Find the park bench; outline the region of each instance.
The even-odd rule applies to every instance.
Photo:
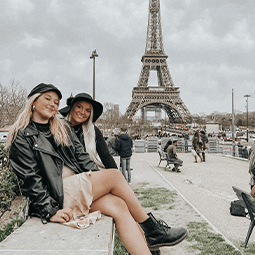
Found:
[[[232,186],[232,187],[235,192],[237,196],[240,200],[244,201],[245,207],[247,208],[250,220],[251,220],[247,234],[245,241],[244,248],[246,248],[250,237],[253,230],[255,224],[255,220],[254,216],[255,212],[255,198],[254,198],[247,192],[235,186]]]
[[[62,225],[63,224],[54,223],[42,224],[41,219],[35,217],[27,219],[23,225],[16,230],[4,240],[0,244],[0,254],[3,255],[53,255],[82,255],[113,255],[114,235],[115,230],[113,220],[112,218],[104,215],[102,217],[94,224],[85,229],[78,229]]]
[[[158,151],[160,159],[158,166],[159,166],[162,161],[167,161],[166,154],[165,152],[159,149]]]
[[[170,164],[174,164],[174,163],[169,157],[168,153],[165,152],[161,150],[158,150],[159,156],[160,156],[160,160],[158,166],[159,166],[162,161],[166,161],[166,165],[165,168],[169,166]]]

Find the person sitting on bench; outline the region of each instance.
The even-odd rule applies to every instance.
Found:
[[[178,143],[177,140],[174,140],[172,144],[168,146],[167,151],[167,152],[169,156],[170,161],[173,162],[174,166],[175,167],[171,170],[174,171],[181,172],[179,168],[177,167],[182,166],[183,161],[177,157],[176,151],[176,147]]]

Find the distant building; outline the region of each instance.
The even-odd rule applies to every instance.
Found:
[[[220,131],[220,127],[219,123],[209,122],[207,123],[206,124],[206,133],[209,134],[218,134]]]

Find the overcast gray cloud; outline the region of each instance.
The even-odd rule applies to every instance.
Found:
[[[110,102],[120,105],[120,109],[123,114],[132,99],[132,89],[137,85],[142,65],[141,58],[144,53],[146,40],[149,0],[95,0],[91,1],[87,0],[0,0],[1,13],[0,20],[0,83],[7,86],[13,78],[29,90],[40,82],[51,83],[59,87],[63,94],[62,107],[70,93],[87,92],[92,94],[93,61],[89,57],[95,48],[99,56],[96,60],[96,99],[103,103]],[[249,111],[255,111],[255,95],[254,91],[255,75],[255,62],[254,58],[255,44],[254,16],[255,4],[254,0],[213,0],[161,0],[161,16],[164,48],[168,58],[168,64],[175,86],[180,88],[180,96],[192,114],[196,113],[231,112],[232,87],[235,94],[235,110],[245,111],[245,94],[250,94],[249,105]]]

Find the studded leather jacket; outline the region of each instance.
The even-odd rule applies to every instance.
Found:
[[[64,163],[52,144],[38,131],[34,123],[32,122],[23,130],[19,130],[17,135],[12,144],[10,149],[10,153],[9,157],[11,166],[16,175],[24,181],[22,189],[25,196],[28,196],[32,205],[32,212],[40,215],[41,218],[49,221],[50,217],[55,214],[58,210],[63,208],[63,200],[64,196],[62,176],[62,171]],[[84,152],[84,150],[78,139],[72,130],[67,129],[69,136],[69,140],[70,146],[66,146],[56,145],[58,152],[61,152],[65,157],[69,159],[68,166],[77,174],[88,171],[96,171],[99,169],[96,165],[90,158],[88,153]]]

